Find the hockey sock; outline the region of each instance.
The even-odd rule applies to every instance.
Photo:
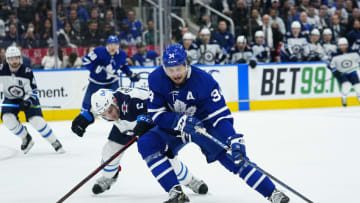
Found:
[[[124,154],[125,153],[121,153],[120,155],[107,165],[105,167],[102,173],[104,177],[110,178],[114,177],[116,173],[121,171],[121,168],[119,164]],[[104,163],[106,161],[120,149],[124,146],[122,145],[110,140],[103,146],[102,155],[102,163]]]
[[[29,119],[30,124],[40,133],[43,138],[47,140],[50,144],[54,143],[57,139],[53,132],[53,131],[43,118],[39,116],[34,116]]]
[[[3,115],[2,118],[3,121],[5,126],[14,134],[18,136],[18,137],[22,139],[26,137],[27,133],[28,133],[26,129],[17,119],[15,115],[10,113],[7,113]]]
[[[191,181],[193,176],[191,172],[189,171],[187,166],[182,162],[177,159],[177,157],[174,158],[169,160],[171,164],[174,169],[174,171],[180,184],[185,185],[189,184]]]

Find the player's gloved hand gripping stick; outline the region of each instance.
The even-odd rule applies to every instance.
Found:
[[[312,201],[292,188],[286,184],[269,173],[265,171],[259,167],[248,160],[246,157],[246,156],[241,159],[245,162],[262,173],[266,175],[273,180],[287,189],[305,201],[309,203],[313,203],[313,201]],[[220,146],[226,150],[232,153],[235,151],[230,147],[226,145],[208,133],[207,133],[206,129],[198,126],[194,126],[195,130],[213,141]],[[236,149],[235,149],[236,152],[238,150]],[[229,145],[232,146],[234,145]]]
[[[134,129],[134,137],[126,144],[106,161],[97,168],[86,177],[79,183],[75,186],[59,200],[58,199],[57,203],[61,203],[63,202],[83,185],[100,171],[117,157],[134,143],[136,142],[138,138],[142,136],[144,134],[154,126],[152,121],[151,118],[145,115],[139,115],[137,118],[137,124]]]

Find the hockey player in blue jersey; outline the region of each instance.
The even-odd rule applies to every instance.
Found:
[[[347,106],[347,97],[353,85],[359,102],[360,102],[360,83],[357,71],[359,68],[360,61],[360,57],[359,53],[350,49],[348,42],[346,38],[339,38],[338,43],[338,53],[334,54],[329,65],[332,72],[335,77],[341,85],[342,103],[343,107]]]
[[[15,45],[7,48],[5,55],[6,59],[6,63],[0,65],[0,84],[2,84],[2,90],[4,93],[5,98],[3,102],[5,104],[15,104],[19,107],[11,107],[3,106],[1,110],[1,119],[3,120],[4,124],[13,134],[22,139],[21,150],[26,154],[33,147],[34,143],[27,129],[18,119],[18,114],[21,110],[24,112],[27,120],[42,136],[42,137],[48,141],[57,152],[62,153],[64,152],[62,145],[56,137],[53,131],[44,119],[41,108],[34,107],[40,105],[40,103],[37,94],[38,91],[36,81],[35,79],[29,63],[24,65],[20,50]]]
[[[97,115],[114,124],[111,130],[106,143],[103,147],[102,154],[102,162],[107,160],[125,145],[133,138],[133,135],[141,136],[154,126],[151,120],[147,115],[147,105],[148,91],[136,88],[120,88],[115,91],[107,89],[100,89],[92,95],[91,100],[92,107],[91,110],[97,117]],[[110,187],[117,181],[118,174],[121,169],[119,165],[124,154],[122,153],[102,170],[102,175],[95,183],[92,190],[94,194],[98,194],[110,189]],[[191,174],[186,165],[185,165],[175,157],[173,155],[170,160],[173,167],[177,172],[179,182],[183,185],[187,186],[195,192],[201,194],[205,194],[207,191],[207,186],[203,181],[199,180]],[[167,152],[168,156],[172,155],[170,147]]]
[[[152,50],[148,50],[142,42],[140,42],[136,44],[137,53],[133,55],[133,59],[135,66],[156,66],[157,64],[157,60],[159,56],[156,52]]]
[[[108,36],[106,47],[98,47],[96,48],[86,56],[84,56],[83,61],[84,67],[90,71],[89,82],[82,104],[82,108],[80,113],[74,120],[71,128],[73,132],[81,136],[86,130],[81,127],[85,124],[90,125],[93,121],[93,115],[89,111],[91,106],[90,101],[91,95],[99,89],[104,88],[115,90],[119,87],[119,81],[121,72],[125,73],[129,77],[132,82],[139,81],[140,77],[131,71],[127,65],[126,57],[126,53],[119,49],[119,39],[114,35]]]
[[[235,132],[233,125],[233,119],[222,95],[218,83],[206,72],[198,68],[188,65],[186,61],[186,53],[180,44],[170,45],[165,49],[163,56],[163,66],[156,69],[149,76],[149,85],[150,93],[148,101],[148,111],[152,119],[156,126],[138,140],[138,149],[150,169],[160,184],[169,194],[169,199],[167,203],[189,202],[188,198],[183,192],[176,178],[176,175],[164,153],[165,149],[170,146],[174,149],[173,153],[176,154],[186,143],[193,142],[198,145],[209,163],[218,161],[229,171],[240,176],[247,184],[273,203],[286,203],[290,200],[285,194],[277,190],[271,180],[266,176],[254,168],[244,162],[243,159],[247,159],[244,142],[243,135]],[[207,132],[231,148],[231,152],[228,152],[208,138],[199,133],[195,130],[195,126],[205,127]]]

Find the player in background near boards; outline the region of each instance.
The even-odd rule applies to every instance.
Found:
[[[340,38],[338,41],[338,49],[337,53],[333,55],[330,64],[330,68],[333,74],[338,81],[341,85],[342,103],[343,107],[347,106],[347,96],[350,92],[353,85],[359,102],[360,102],[360,85],[359,78],[357,74],[357,69],[358,71],[360,61],[360,57],[358,52],[351,51],[349,48],[348,42],[346,38]]]
[[[182,45],[181,44],[169,45],[165,50],[163,56],[163,66],[156,69],[149,75],[149,85],[150,93],[148,101],[148,111],[156,127],[155,127],[138,139],[138,149],[144,159],[159,183],[169,194],[169,198],[165,203],[174,203],[189,202],[189,198],[184,193],[176,177],[176,172],[172,169],[169,161],[163,152],[170,143],[174,150],[175,155],[185,145],[191,141],[198,145],[209,163],[219,161],[226,169],[242,178],[251,187],[273,203],[285,203],[289,202],[289,198],[283,193],[277,190],[274,184],[268,177],[245,162],[244,159],[248,160],[245,149],[243,135],[236,133],[233,124],[233,119],[222,95],[218,83],[213,79],[211,75],[200,69],[189,65],[186,59],[186,53]],[[196,131],[195,126],[206,128],[207,132],[231,148],[230,151],[225,150],[216,143]]]
[[[0,65],[0,82],[2,85],[5,98],[2,104],[15,104],[19,107],[11,107],[3,106],[1,110],[1,116],[5,126],[14,134],[22,140],[21,149],[25,154],[33,147],[34,141],[23,124],[18,121],[18,114],[20,111],[24,111],[27,120],[42,136],[45,139],[51,144],[55,151],[61,153],[65,152],[62,145],[56,137],[53,131],[43,118],[42,112],[41,108],[33,107],[40,105],[40,103],[37,94],[38,90],[35,78],[31,69],[30,64],[23,64],[22,56],[20,51],[16,46],[11,46],[7,48],[5,55],[6,59],[6,63]]]
[[[115,90],[119,87],[119,81],[121,72],[123,72],[129,77],[132,82],[137,82],[141,77],[132,72],[127,65],[126,55],[125,51],[119,50],[119,42],[118,38],[114,35],[110,35],[107,40],[107,44],[106,47],[101,46],[96,48],[86,56],[83,57],[83,63],[84,67],[90,71],[89,82],[85,95],[83,100],[82,107],[80,114],[75,118],[72,124],[72,130],[76,133],[82,131],[82,129],[76,129],[75,126],[79,126],[79,123],[85,123],[93,121],[94,117],[89,111],[91,105],[90,101],[91,95],[99,89],[103,88]]]
[[[104,119],[114,124],[108,138],[108,142],[103,146],[102,155],[102,163],[107,160],[131,140],[134,135],[140,136],[145,133],[154,126],[151,119],[146,116],[147,112],[147,106],[146,102],[148,97],[148,92],[144,90],[135,88],[120,88],[114,92],[107,89],[100,89],[92,95],[91,99],[92,111],[94,115],[99,115]],[[178,179],[183,185],[187,186],[195,192],[201,194],[207,194],[207,186],[203,181],[199,180],[191,174],[186,165],[173,156],[172,155],[171,148],[169,148],[166,153],[172,157],[172,166],[177,171]],[[105,167],[102,172],[102,176],[95,183],[92,190],[94,194],[102,193],[110,188],[117,181],[118,174],[121,169],[119,165],[124,153],[123,153]],[[86,129],[87,125],[82,126],[83,129]]]

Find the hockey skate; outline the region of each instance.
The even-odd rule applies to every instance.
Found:
[[[198,194],[207,194],[208,190],[208,187],[204,181],[196,179],[195,177],[192,177],[191,181],[186,185],[185,186],[189,188],[194,192]]]
[[[94,194],[98,194],[102,193],[107,190],[109,190],[112,185],[116,182],[119,172],[118,170],[117,172],[112,178],[108,178],[103,176],[98,179],[94,185],[92,189],[92,190]]]
[[[179,203],[190,202],[189,198],[184,194],[180,185],[175,185],[169,192],[169,200],[168,200],[163,203]]]
[[[346,107],[347,105],[347,98],[343,96],[342,99],[342,103],[343,107]]]
[[[268,199],[270,202],[275,203],[288,203],[290,201],[289,197],[286,196],[283,192],[279,191],[276,189],[274,189],[273,193],[271,195]]]
[[[63,148],[61,143],[57,140],[51,144],[55,150],[56,152],[61,153],[65,153],[65,150]]]
[[[28,133],[25,138],[23,138],[21,146],[21,150],[22,150],[24,154],[27,154],[29,150],[33,147],[34,143],[34,141],[33,141],[31,136]]]

